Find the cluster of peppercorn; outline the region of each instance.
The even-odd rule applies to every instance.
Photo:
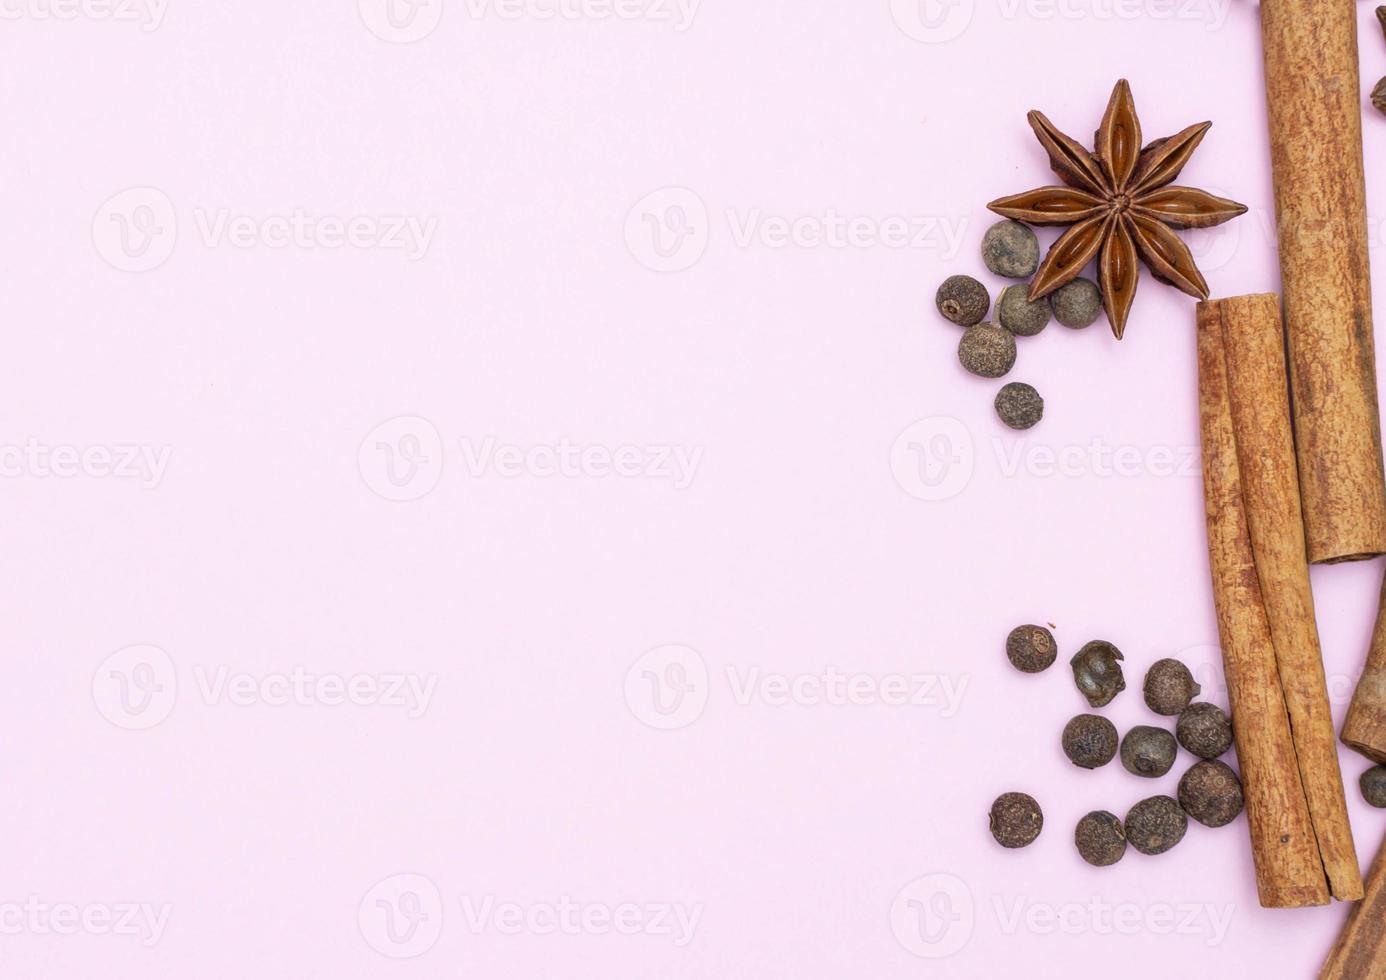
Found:
[[[1069,328],[1084,328],[1095,322],[1102,309],[1098,286],[1090,280],[1081,277],[1053,292],[1046,300],[1028,301],[1028,282],[1006,286],[997,298],[995,316],[1000,325],[983,321],[992,306],[988,288],[972,276],[956,275],[948,278],[936,292],[936,305],[943,318],[965,328],[958,350],[959,360],[967,371],[984,378],[999,378],[1010,372],[1017,358],[1016,338],[1038,335],[1053,318]],[[1008,219],[991,226],[982,238],[982,261],[992,273],[1005,278],[1027,280],[1034,275],[1040,260],[1040,247],[1036,235],[1028,226]],[[1044,401],[1032,385],[1011,381],[999,391],[994,405],[1001,420],[1012,429],[1025,430],[1037,424],[1043,416]]]
[[[1062,749],[1070,761],[1084,769],[1100,768],[1119,756],[1126,771],[1146,779],[1164,776],[1175,765],[1179,745],[1200,759],[1181,777],[1177,800],[1163,794],[1144,799],[1131,808],[1123,821],[1108,811],[1091,811],[1077,822],[1074,839],[1082,859],[1097,867],[1116,864],[1130,846],[1147,855],[1164,854],[1185,837],[1189,817],[1209,827],[1226,826],[1242,811],[1244,800],[1239,777],[1220,758],[1233,744],[1230,718],[1215,704],[1192,701],[1202,691],[1185,665],[1174,659],[1160,659],[1148,670],[1143,687],[1145,704],[1158,715],[1178,718],[1174,730],[1138,724],[1119,739],[1114,723],[1098,714],[1082,713],[1068,722],[1061,736]],[[1125,657],[1114,644],[1095,640],[1082,647],[1070,662],[1075,684],[1092,709],[1108,705],[1126,686],[1121,664]],[[990,830],[1000,845],[1009,848],[1023,847],[1035,841],[1043,827],[1043,813],[1037,801],[1026,793],[1008,792],[997,798],[990,812]],[[1013,666],[1025,673],[1041,673],[1055,662],[1058,647],[1049,629],[1026,624],[1011,631],[1006,642],[1006,654]]]

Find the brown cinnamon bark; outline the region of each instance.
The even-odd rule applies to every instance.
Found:
[[[1386,580],[1384,580],[1381,602],[1365,667],[1359,681],[1342,730],[1342,741],[1380,764],[1386,762]]]
[[[1364,891],[1348,817],[1307,564],[1286,380],[1287,374],[1279,299],[1273,294],[1256,294],[1200,304],[1201,329],[1220,329],[1243,501],[1255,566],[1274,647],[1280,683],[1289,716],[1295,752],[1318,845],[1333,897],[1345,900],[1359,899]]]
[[[1309,561],[1334,562],[1366,558],[1386,552],[1386,485],[1376,387],[1368,257],[1355,3],[1351,0],[1262,0],[1260,5],[1270,133],[1300,479]]]
[[[1386,841],[1375,860],[1367,878],[1365,898],[1352,910],[1319,975],[1319,980],[1386,980]]]
[[[1265,600],[1254,557],[1236,441],[1223,338],[1223,304],[1202,302],[1198,308],[1199,393],[1208,542],[1214,595],[1260,901],[1265,907],[1293,907],[1326,904],[1330,897],[1329,883],[1314,827],[1296,749]]]

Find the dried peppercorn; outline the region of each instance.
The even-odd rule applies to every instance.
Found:
[[[1024,284],[1014,284],[1004,288],[997,301],[997,319],[1002,327],[1019,336],[1029,337],[1039,334],[1048,324],[1051,318],[1051,308],[1046,298],[1032,302],[1028,300],[1028,286]]]
[[[1037,801],[1029,795],[1021,792],[1007,792],[998,797],[992,805],[989,816],[990,830],[995,839],[1004,847],[1013,849],[1027,846],[1039,836],[1043,825],[1043,815]]]
[[[1369,805],[1379,808],[1386,808],[1386,766],[1379,765],[1364,771],[1359,780],[1359,786],[1364,799]]]
[[[1101,707],[1109,703],[1121,691],[1126,688],[1120,662],[1125,658],[1116,646],[1106,641],[1092,641],[1081,648],[1070,662],[1076,685],[1091,707]]]
[[[1181,778],[1178,789],[1179,804],[1190,817],[1209,827],[1220,827],[1232,822],[1242,810],[1244,803],[1243,789],[1235,772],[1223,762],[1216,760],[1204,760],[1197,763]]]
[[[1036,235],[1029,227],[1014,220],[1003,220],[991,226],[984,235],[982,243],[982,257],[987,268],[996,275],[1013,279],[1025,279],[1034,274],[1038,267],[1040,258],[1040,247]]]
[[[988,378],[1001,377],[1010,371],[1015,363],[1017,352],[1015,338],[1010,332],[990,323],[981,323],[967,328],[960,341],[958,349],[958,358],[963,367],[972,374]]]
[[[1155,712],[1162,715],[1179,715],[1201,690],[1186,666],[1177,660],[1165,658],[1153,664],[1146,676],[1144,686],[1144,698],[1147,705]]]
[[[968,328],[982,321],[990,307],[990,296],[985,286],[975,278],[965,275],[954,275],[945,280],[936,293],[936,306],[941,314],[952,323]]]
[[[1018,430],[1030,429],[1043,418],[1044,402],[1034,386],[1021,382],[1011,382],[1002,387],[995,399],[994,406],[1000,419],[1010,428]]]
[[[1081,857],[1089,864],[1100,867],[1109,866],[1116,863],[1124,856],[1127,846],[1127,838],[1121,822],[1115,815],[1106,811],[1094,811],[1085,815],[1078,823],[1075,830],[1075,843]]]
[[[1079,277],[1050,294],[1048,298],[1056,320],[1064,326],[1075,329],[1085,328],[1095,322],[1102,310],[1100,290],[1096,284],[1090,279]]]
[[[1151,778],[1162,776],[1172,768],[1177,752],[1177,744],[1174,736],[1166,730],[1150,726],[1134,726],[1122,740],[1120,748],[1122,764],[1130,772],[1136,775]]]
[[[1233,736],[1231,723],[1225,712],[1218,706],[1207,702],[1198,702],[1188,706],[1180,715],[1176,727],[1176,733],[1179,743],[1190,752],[1203,759],[1214,759],[1225,753],[1232,746]]]
[[[1130,809],[1124,822],[1124,828],[1128,842],[1143,854],[1158,855],[1171,849],[1182,840],[1187,830],[1188,818],[1177,801],[1169,796],[1156,796],[1140,801]]]
[[[1114,724],[1106,718],[1091,714],[1081,714],[1067,722],[1062,734],[1061,743],[1066,756],[1077,766],[1088,769],[1094,769],[1105,765],[1112,760],[1118,750],[1118,735]]]
[[[1051,631],[1038,625],[1028,624],[1017,627],[1011,631],[1006,640],[1006,656],[1014,667],[1022,672],[1031,673],[1041,672],[1053,664],[1057,656],[1057,645]]]

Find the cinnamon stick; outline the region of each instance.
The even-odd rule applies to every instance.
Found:
[[[1352,900],[1362,897],[1363,887],[1348,816],[1307,564],[1286,379],[1287,374],[1280,304],[1275,294],[1254,294],[1201,304],[1200,316],[1209,329],[1220,329],[1244,508],[1255,566],[1271,634],[1281,688],[1289,716],[1294,749],[1316,838],[1331,892],[1337,899]]]
[[[1331,896],[1299,767],[1269,619],[1253,554],[1233,420],[1220,305],[1200,303],[1197,317],[1200,411],[1208,543],[1213,589],[1260,902],[1265,907],[1295,907],[1326,904]]]
[[[1319,975],[1319,980],[1386,980],[1386,842],[1384,842],[1367,877],[1365,897],[1350,913]]]
[[[1355,3],[1351,0],[1262,0],[1260,5],[1270,135],[1301,490],[1309,561],[1318,563],[1354,560],[1386,553],[1386,481],[1383,477],[1381,430],[1377,400],[1370,293]]]
[[[1383,580],[1382,598],[1366,663],[1355,691],[1342,731],[1342,741],[1380,764],[1386,762],[1386,580]]]

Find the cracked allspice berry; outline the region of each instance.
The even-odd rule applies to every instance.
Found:
[[[1199,123],[1142,147],[1142,132],[1127,80],[1117,82],[1097,134],[1093,153],[1059,131],[1040,111],[1029,112],[1028,121],[1050,158],[1051,166],[1066,186],[1047,186],[994,201],[987,206],[998,215],[1035,225],[1069,225],[1044,258],[1030,287],[1030,300],[1041,299],[1077,277],[1096,258],[1103,305],[1117,339],[1122,337],[1136,291],[1142,259],[1157,279],[1202,300],[1210,293],[1189,249],[1172,229],[1211,227],[1246,213],[1246,206],[1193,188],[1172,185],[1212,124]]]
[[[1076,685],[1091,707],[1101,707],[1113,700],[1119,692],[1125,689],[1125,682],[1120,663],[1124,658],[1120,650],[1113,644],[1100,640],[1091,642],[1082,647],[1070,662]]]

